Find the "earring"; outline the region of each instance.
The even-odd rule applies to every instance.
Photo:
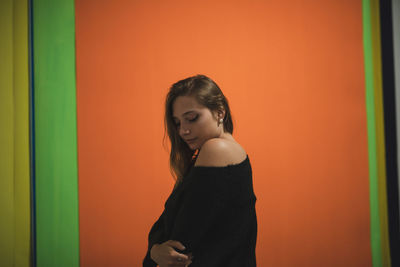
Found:
[[[221,117],[219,120],[220,125],[222,122],[223,124],[223,119]]]

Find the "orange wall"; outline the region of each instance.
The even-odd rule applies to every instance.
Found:
[[[140,266],[146,250],[148,230],[162,212],[164,203],[174,185],[168,169],[168,153],[162,148],[163,126],[163,101],[169,86],[178,80],[199,73],[207,75],[216,81],[229,99],[236,125],[234,136],[248,152],[253,169],[259,228],[257,247],[258,266],[370,266],[368,171],[362,39],[361,2],[343,0],[265,1],[183,1],[127,1],[87,1],[76,0],[76,26],[77,82],[81,265],[88,266]]]

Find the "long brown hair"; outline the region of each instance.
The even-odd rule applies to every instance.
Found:
[[[176,98],[180,96],[193,96],[198,102],[198,103],[208,108],[210,111],[225,110],[225,116],[223,121],[224,131],[233,134],[233,123],[228,101],[217,84],[210,78],[204,75],[196,75],[179,81],[173,84],[170,88],[166,98],[165,104],[164,133],[164,142],[166,132],[171,143],[170,160],[170,169],[173,176],[176,180],[178,184],[190,169],[194,155],[199,151],[192,151],[187,144],[180,136],[174,121],[172,111],[172,106]]]

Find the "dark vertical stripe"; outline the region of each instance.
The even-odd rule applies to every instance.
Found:
[[[400,266],[400,252],[399,209],[398,175],[397,156],[397,142],[396,138],[397,134],[396,123],[395,92],[394,69],[393,37],[392,33],[393,29],[392,24],[392,9],[390,0],[380,0],[380,17],[382,68],[383,92],[385,131],[385,141],[387,181],[388,215],[389,213],[389,239],[390,245],[392,266]]]

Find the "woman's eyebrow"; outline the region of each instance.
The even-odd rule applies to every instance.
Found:
[[[195,112],[194,110],[189,110],[191,111],[188,111],[182,114],[182,116],[186,115],[190,113]],[[174,119],[177,119],[177,117],[173,116]]]

